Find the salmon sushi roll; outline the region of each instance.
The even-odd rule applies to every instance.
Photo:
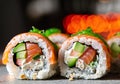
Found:
[[[120,34],[117,35],[117,34],[113,36],[109,39],[107,40],[109,41],[107,41],[111,51],[112,57],[112,63],[111,72],[114,73],[120,73]]]
[[[68,38],[62,45],[59,51],[59,56],[58,58],[61,75],[62,76],[63,76],[70,79],[71,80],[75,78],[78,79],[78,78],[91,79],[95,79],[103,77],[110,69],[110,55],[107,47],[102,40],[96,37],[89,34],[87,35],[88,34],[84,34],[82,35],[78,35]]]
[[[2,59],[3,64],[5,64],[7,69],[9,73],[18,79],[46,79],[51,77],[56,73],[56,69],[57,63],[55,51],[53,44],[47,39],[42,35],[40,34],[28,32],[29,33],[25,33],[19,34],[12,38],[8,44],[7,45],[4,51]]]
[[[58,49],[59,49],[64,41],[69,38],[69,35],[68,34],[60,33],[55,33],[47,37],[51,40],[51,41],[57,45]]]

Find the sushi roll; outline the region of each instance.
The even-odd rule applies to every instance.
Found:
[[[75,35],[67,39],[62,45],[59,51],[59,55],[58,60],[59,65],[61,74],[61,76],[63,76],[70,79],[71,80],[75,78],[76,79],[80,78],[89,79],[95,79],[103,77],[110,69],[110,56],[107,45],[100,39],[101,37],[98,35],[93,33],[91,29],[89,28],[79,33],[76,34],[78,35]],[[100,38],[98,38],[99,36]]]
[[[69,35],[62,33],[55,33],[47,37],[51,40],[51,41],[57,45],[58,49],[61,48],[62,43],[67,39],[69,38]]]
[[[45,31],[45,35],[47,36],[49,40],[53,42],[57,47],[59,49],[64,41],[68,38],[69,38],[69,35],[67,34],[62,33],[60,29],[56,28],[50,28]]]
[[[3,64],[5,64],[7,69],[9,73],[18,79],[46,79],[52,77],[56,72],[56,68],[57,64],[56,55],[54,47],[51,42],[42,35],[40,34],[28,32],[26,33],[19,34],[12,38],[8,44],[7,45],[3,54],[3,56],[2,60]]]
[[[112,57],[112,62],[111,73],[120,73],[120,33],[118,33],[116,34],[110,38],[107,40],[109,41],[107,41],[111,51]]]

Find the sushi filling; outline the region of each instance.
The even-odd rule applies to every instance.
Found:
[[[46,64],[45,61],[46,58],[42,51],[42,48],[39,47],[37,43],[25,42],[21,42],[23,43],[18,43],[13,49],[13,51],[14,55],[13,60],[16,66],[17,66],[24,72],[21,76],[22,79],[27,79],[28,77],[32,79],[36,79],[36,77],[37,76],[39,71],[44,69]],[[34,76],[35,75],[36,73],[36,76]]]
[[[38,61],[42,61],[41,57],[42,59],[43,57],[42,49],[37,45],[39,44],[27,42],[23,42],[18,44],[13,48],[14,58],[13,58],[15,63],[17,66],[21,66],[25,64],[26,63],[30,62],[32,60]]]
[[[110,45],[112,46],[110,47],[112,52],[112,56],[116,58],[116,57],[120,57],[120,45],[114,42]]]
[[[43,54],[42,49],[37,45],[39,44],[27,42],[23,42],[18,44],[13,48],[13,51],[14,55],[13,60],[15,64],[16,65],[20,67],[20,68],[23,67],[24,68],[29,67],[26,69],[30,70],[31,68],[31,71],[34,66],[35,69],[34,70],[34,71],[38,71],[42,69],[44,65],[45,57]],[[34,65],[35,65],[37,66],[35,68]]]
[[[85,45],[80,43],[81,42],[74,42],[71,48],[66,51],[65,52],[65,56],[64,61],[66,65],[70,68],[76,68],[80,70],[80,71],[87,72],[89,74],[95,73],[96,71],[98,57],[96,56],[98,56],[96,50],[94,49],[90,46]]]

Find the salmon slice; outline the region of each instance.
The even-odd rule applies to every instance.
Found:
[[[80,58],[81,59],[87,64],[90,64],[93,60],[94,59],[96,54],[96,50],[92,49],[94,48],[89,47],[83,54]]]
[[[27,62],[31,61],[33,57],[40,54],[41,56],[42,52],[42,49],[38,46],[39,45],[35,43],[31,43],[27,42],[26,45],[27,53],[27,57],[26,62]]]

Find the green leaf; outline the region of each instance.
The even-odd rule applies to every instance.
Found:
[[[52,34],[57,33],[61,33],[61,30],[57,28],[49,28],[51,29],[47,29],[45,32],[45,34],[47,37],[51,35]]]
[[[40,30],[37,28],[33,26],[32,27],[32,28],[29,32],[37,33],[42,35],[46,37],[50,36],[52,34],[57,33],[61,33],[61,30],[57,28],[52,28],[45,30]]]
[[[33,26],[32,27],[32,28],[29,32],[41,34],[41,35],[46,36],[44,34],[44,30],[40,30],[37,28]]]

